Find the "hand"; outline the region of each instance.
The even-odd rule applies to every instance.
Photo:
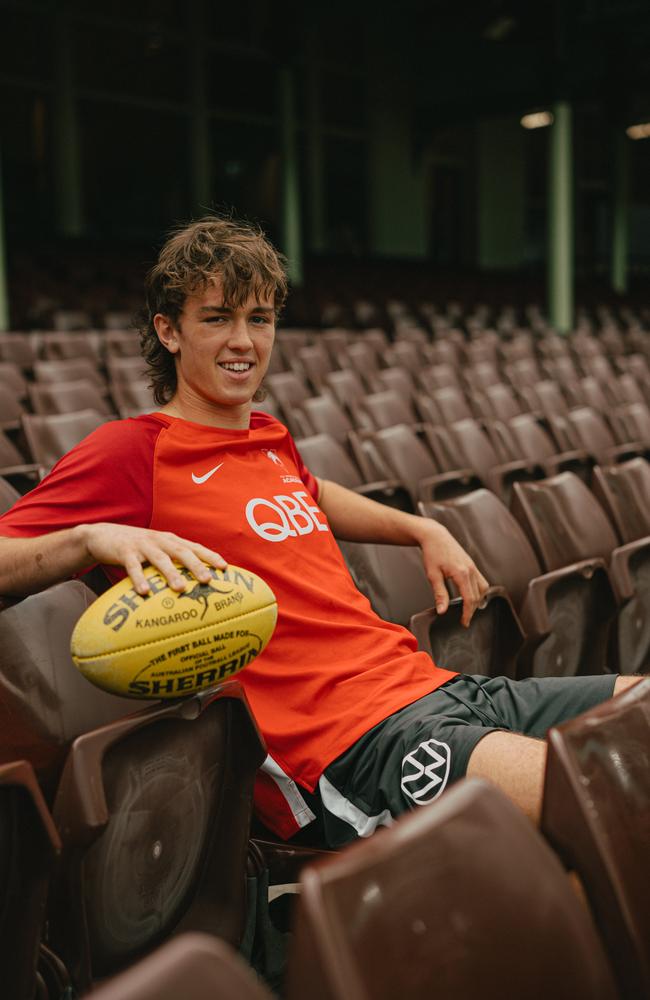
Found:
[[[445,579],[453,580],[463,601],[461,624],[468,628],[472,617],[490,586],[471,558],[447,530],[439,523],[423,519],[425,532],[419,540],[422,551],[425,570],[434,591],[436,609],[439,614],[445,613],[449,605],[449,597],[445,583]]]
[[[123,566],[129,575],[137,592],[141,594],[149,593],[150,588],[142,569],[144,563],[152,564],[165,577],[172,589],[180,591],[185,588],[187,581],[179,572],[174,561],[186,567],[202,583],[209,582],[211,575],[208,567],[225,568],[227,563],[218,553],[200,544],[189,541],[169,532],[109,523],[97,523],[80,526],[85,547],[92,560],[103,564]]]

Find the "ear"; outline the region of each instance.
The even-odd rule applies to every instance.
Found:
[[[153,324],[158,337],[162,345],[172,354],[177,353],[180,349],[180,345],[178,337],[178,332],[168,317],[163,314],[158,313],[153,318]]]

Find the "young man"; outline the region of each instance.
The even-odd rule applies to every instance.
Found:
[[[268,649],[239,675],[270,751],[256,789],[257,808],[266,824],[287,838],[320,815],[325,841],[334,847],[372,831],[406,809],[433,800],[449,782],[467,773],[491,778],[536,819],[541,803],[546,728],[605,699],[633,679],[608,677],[522,681],[458,676],[431,662],[406,630],[379,620],[352,582],[334,539],[419,545],[438,609],[447,610],[446,577],[456,582],[464,601],[464,621],[467,625],[489,584],[443,526],[384,507],[330,482],[317,481],[305,468],[287,430],[273,418],[252,409],[273,348],[276,317],[288,291],[281,260],[259,231],[230,220],[208,218],[183,228],[167,241],[149,277],[142,345],[161,410],[151,415],[105,424],[63,458],[48,477],[0,520],[0,594],[29,594],[99,563],[113,582],[128,573],[139,594],[148,591],[141,565],[151,562],[177,590],[185,585],[173,561],[186,566],[201,580],[227,560],[251,568],[269,582],[279,601],[279,622]]]

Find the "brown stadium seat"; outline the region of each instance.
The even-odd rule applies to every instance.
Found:
[[[26,334],[16,333],[0,333],[0,359],[4,362],[11,362],[17,365],[23,370],[30,370],[36,360],[36,353],[30,340]]]
[[[505,452],[511,460],[522,460],[542,470],[542,474],[549,475],[565,470],[574,471],[585,479],[589,479],[594,460],[585,450],[577,449],[558,451],[554,441],[532,413],[520,413],[506,422],[498,421],[491,422],[487,425],[493,439],[499,439]]]
[[[66,414],[42,415],[24,415],[22,419],[23,430],[31,454],[35,462],[44,474],[68,451],[91,432],[107,421],[107,417],[98,413],[94,410],[89,409]]]
[[[69,751],[52,810],[64,847],[49,901],[50,938],[55,951],[62,957],[78,990],[88,989],[94,979],[116,973],[172,933],[198,929],[219,936],[236,946],[242,940],[246,918],[246,865],[255,775],[266,754],[239,681],[230,681],[189,698],[156,705],[77,737]]]
[[[386,390],[370,393],[363,398],[360,404],[362,410],[366,413],[370,420],[373,428],[378,429],[392,427],[398,424],[405,424],[418,425],[420,421],[413,402],[408,398],[392,390]]]
[[[324,345],[330,357],[333,368],[338,368],[344,363],[344,359],[348,345],[351,343],[351,336],[347,330],[343,328],[331,328],[322,331],[319,337],[320,342]]]
[[[6,362],[0,361],[0,392],[4,393],[6,387],[19,399],[23,399],[27,397],[27,382],[18,365],[13,362]]]
[[[431,365],[422,369],[418,376],[421,387],[424,391],[429,392],[438,388],[444,388],[448,386],[456,386],[460,387],[461,383],[460,376],[460,370],[455,368],[452,364],[446,362]]]
[[[356,426],[370,426],[369,418],[364,419],[363,424],[359,423],[360,413],[360,402],[366,394],[366,389],[357,373],[349,369],[338,371],[332,371],[326,376],[325,381],[328,390],[342,407],[346,410]]]
[[[442,523],[472,557],[490,584],[504,587],[516,608],[527,641],[517,656],[517,676],[568,676],[606,672],[610,665],[609,638],[617,610],[615,597],[605,568],[599,560],[585,559],[545,573],[522,528],[498,497],[486,490],[478,490],[449,501],[420,503],[421,513]]]
[[[616,405],[624,405],[630,403],[647,403],[646,398],[639,384],[633,375],[624,372],[607,384],[607,389]]]
[[[304,436],[312,433],[312,428],[305,419],[301,407],[305,400],[311,397],[311,393],[304,380],[294,372],[280,372],[266,377],[265,382],[281,410],[283,422],[289,429],[294,437]]]
[[[431,390],[430,397],[440,416],[438,423],[452,423],[465,418],[474,419],[474,413],[464,392],[459,387],[449,386],[444,388]],[[419,398],[418,405],[422,412]]]
[[[29,397],[34,413],[40,415],[70,413],[81,410],[90,409],[109,417],[111,413],[109,405],[97,390],[97,385],[87,380],[81,379],[68,382],[32,383],[29,387]]]
[[[92,1000],[273,1000],[273,995],[263,984],[231,946],[215,937],[197,932],[187,932],[171,940],[125,972],[106,982],[92,992]]]
[[[495,492],[505,500],[509,499],[513,481],[521,479],[537,478],[541,472],[535,463],[524,460],[510,461],[505,451],[501,448],[497,451],[499,443],[496,439],[491,440],[477,420],[465,419],[443,427],[439,426],[431,429],[432,445],[444,471],[450,471],[455,467],[460,466],[464,469],[471,469],[480,482]]]
[[[0,979],[2,983],[2,995],[13,1000],[32,1000],[43,995],[44,986],[37,970],[39,945],[45,914],[45,904],[49,880],[60,848],[60,840],[31,765],[23,760],[0,764]]]
[[[53,315],[53,325],[56,331],[65,332],[77,330],[82,330],[90,328],[92,322],[90,314],[85,311],[74,309],[63,309],[59,308],[54,310]]]
[[[499,383],[485,388],[482,393],[476,393],[473,397],[478,414],[485,419],[506,421],[522,413],[523,407],[511,388],[505,384]],[[454,419],[459,419],[474,415],[468,412]]]
[[[50,803],[53,796],[68,747],[79,734],[134,711],[136,706],[133,701],[115,697],[91,685],[73,665],[70,654],[70,637],[78,618],[94,599],[96,595],[80,581],[67,581],[5,608],[0,613],[0,761],[5,764],[19,756],[32,764]]]
[[[332,369],[332,362],[325,346],[321,343],[299,348],[293,361],[294,366],[299,373],[306,377],[315,393],[322,393],[325,382],[325,377]]]
[[[135,357],[140,358],[140,349],[139,336],[137,330],[123,329],[107,329],[104,338],[105,351],[107,360],[128,357]]]
[[[12,431],[20,428],[20,420],[25,410],[18,397],[9,386],[3,385],[0,381],[0,430],[7,431]]]
[[[106,384],[97,367],[90,359],[84,358],[80,359],[40,361],[34,362],[34,375],[36,380],[40,382],[67,382],[82,379],[87,380],[97,385],[102,392],[106,392]]]
[[[398,424],[377,431],[364,441],[364,447],[374,450],[369,454],[377,454],[393,477],[403,482],[409,491],[415,505],[419,499],[454,496],[474,488],[479,482],[473,470],[468,468],[443,468],[441,456],[428,445],[437,443],[430,430],[425,430],[424,437],[420,437],[413,426]]]
[[[347,349],[347,362],[346,366],[352,369],[360,378],[366,386],[368,390],[372,389],[373,381],[374,376],[378,373],[380,366],[376,347],[371,342],[367,341],[358,341],[349,345]]]
[[[43,333],[41,341],[41,349],[43,357],[48,360],[76,360],[82,358],[88,358],[95,366],[99,360],[99,346],[100,342],[97,334],[83,333],[68,333],[59,332],[55,333]]]
[[[597,934],[554,854],[520,811],[497,789],[477,780],[465,781],[446,791],[439,800],[400,819],[390,828],[303,872],[295,922],[296,932],[290,953],[287,995],[290,1000],[308,996],[323,1000],[419,1000],[433,996],[439,1000],[547,1000],[551,995],[557,1000],[614,1000],[617,994]]]
[[[408,626],[417,639],[419,648],[429,653],[436,664],[448,669],[487,676],[506,676],[514,679],[520,673],[520,659],[526,643],[522,627],[505,588],[493,585],[486,593],[468,628],[461,625],[462,601],[459,597],[452,600],[447,611],[440,616],[434,608],[428,608],[411,616]]]
[[[595,566],[607,567],[618,603],[618,664],[612,659],[611,666],[626,674],[646,671],[650,665],[650,590],[648,585],[650,561],[650,538],[645,537],[619,547],[614,530],[601,506],[586,485],[572,473],[566,472],[539,482],[515,484],[511,510],[527,532],[546,570],[550,571],[583,559],[593,559]]]
[[[605,942],[623,1000],[637,1000],[650,994],[650,680],[645,680],[633,688],[549,732],[546,777],[541,825],[543,832],[568,866],[576,871],[583,883],[597,927]]]
[[[582,449],[594,457],[599,464],[606,464],[617,461],[621,461],[639,454],[645,455],[648,449],[642,442],[638,441],[617,442],[612,432],[607,425],[603,417],[590,407],[578,407],[570,410],[566,418],[569,431],[573,436],[574,447]]]
[[[261,412],[266,413],[272,416],[276,419],[282,422],[282,415],[279,407],[271,394],[267,392],[263,400],[254,401],[252,405],[252,409]]]
[[[592,490],[612,521],[618,533],[620,541],[626,543],[650,535],[650,463],[644,458],[635,458],[625,462],[611,466],[595,467],[593,471]]]
[[[416,393],[416,387],[412,373],[404,367],[394,366],[379,370],[373,380],[375,391],[391,390],[406,400],[412,400]]]
[[[21,494],[14,488],[8,480],[1,476],[0,477],[0,514],[4,513],[9,510],[20,497]]]
[[[369,600],[377,614],[386,620],[407,626],[413,615],[430,607],[434,601],[432,587],[425,573],[420,550],[416,547],[338,541],[344,558],[356,585]]]
[[[544,361],[544,367],[549,379],[563,386],[577,382],[581,375],[570,356],[560,356]]]
[[[386,350],[386,362],[390,365],[400,367],[410,372],[414,375],[420,371],[425,361],[423,353],[418,344],[411,340],[402,339],[398,339]]]
[[[325,433],[298,439],[296,444],[303,460],[312,473],[321,479],[330,480],[377,501],[412,513],[414,508],[408,489],[397,479],[365,482],[358,467],[352,460],[341,444],[330,435]]]
[[[135,381],[112,382],[110,388],[111,397],[120,417],[125,418],[154,411],[158,408],[153,396],[153,392],[148,378]]]
[[[463,379],[472,391],[483,391],[487,386],[496,384],[503,381],[502,377],[495,363],[488,361],[482,361],[462,368]]]
[[[514,389],[518,390],[525,386],[534,386],[544,378],[543,374],[537,362],[534,357],[524,357],[513,361],[505,366],[504,373]]]
[[[39,463],[27,463],[24,457],[4,432],[0,429],[0,475],[8,479],[23,492],[35,485],[39,477]]]
[[[142,356],[109,356],[107,360],[107,368],[111,385],[117,383],[140,382],[147,379],[147,368]]]

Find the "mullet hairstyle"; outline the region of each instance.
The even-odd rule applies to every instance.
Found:
[[[163,313],[176,327],[188,295],[199,293],[217,276],[221,279],[225,305],[238,308],[250,297],[273,297],[276,317],[280,312],[287,298],[288,288],[285,258],[273,247],[259,227],[229,217],[207,216],[199,220],[173,230],[160,251],[157,262],[148,274],[145,283],[146,305],[139,325],[141,353],[146,362],[155,401],[160,406],[171,399],[178,385],[174,357],[160,341],[153,325],[154,315]],[[252,399],[261,401],[265,393],[261,385]]]

